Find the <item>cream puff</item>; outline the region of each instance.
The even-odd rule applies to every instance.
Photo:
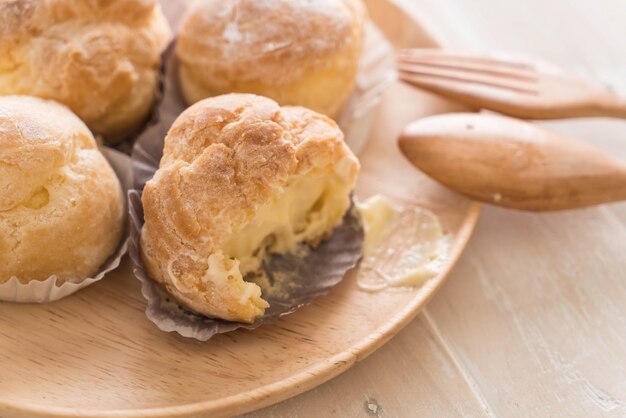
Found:
[[[167,134],[160,166],[153,179],[147,182],[142,197],[145,221],[141,234],[141,253],[148,273],[187,308],[209,317],[251,323],[269,307],[257,284],[245,281],[246,274],[260,274],[262,260],[267,254],[290,252],[303,243],[314,246],[331,234],[350,206],[350,194],[354,188],[360,163],[344,142],[343,134],[333,120],[303,107],[281,107],[271,99],[249,94],[229,94],[199,101],[179,115]]]
[[[231,92],[254,93],[272,98],[282,105],[300,105],[332,117],[337,117],[354,88],[362,46],[366,12],[361,0],[234,0],[225,2],[221,0],[201,0],[193,3],[183,18],[177,40],[176,53],[180,62],[180,82],[186,101],[193,103],[204,98]]]
[[[65,282],[78,282],[94,274],[119,245],[123,227],[124,203],[120,183],[112,169],[97,147],[94,137],[82,121],[64,106],[54,102],[26,96],[0,96],[0,284],[16,276],[21,282],[47,279],[51,276],[57,276],[57,284]]]
[[[157,0],[111,0],[107,1],[87,0],[59,0],[51,1],[29,0],[0,0],[0,95],[28,95],[55,100],[64,104],[82,119],[95,134],[103,136],[106,142],[117,142],[140,127],[148,116],[157,91],[160,55],[171,37],[170,29]]]

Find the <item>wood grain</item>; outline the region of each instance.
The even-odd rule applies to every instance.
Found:
[[[374,397],[382,407],[380,417],[427,416],[448,417],[463,416],[455,406],[471,395],[482,410],[465,416],[514,417],[626,417],[626,262],[626,203],[556,214],[531,214],[486,207],[470,245],[443,288],[416,320],[424,324],[427,334],[411,324],[383,348],[344,375],[306,394],[250,415],[255,418],[291,416],[314,418],[316,409],[332,401],[336,410],[328,416],[369,416],[363,407],[367,398]],[[407,0],[403,3],[421,18],[439,41],[457,51],[509,50],[536,55],[626,94],[626,56],[622,40],[626,39],[626,3],[622,0],[538,0],[514,1],[472,0]],[[626,162],[626,124],[622,121],[600,120],[578,120],[543,124],[560,132],[584,140]],[[425,371],[409,362],[402,341],[413,341],[416,350],[451,354],[444,367],[436,361]],[[448,378],[465,383],[469,390],[451,394],[447,401],[424,413],[419,399],[438,398],[439,386],[432,383]],[[382,376],[385,382],[384,388],[361,382],[367,376]],[[414,389],[400,396],[397,388],[404,387],[409,375]],[[427,342],[431,334],[440,344],[432,346]],[[415,405],[414,414],[406,414],[407,405]]]
[[[392,340],[393,344],[384,346],[366,360],[368,367],[354,367],[331,381],[314,389],[302,396],[288,400],[276,406],[245,416],[252,417],[297,417],[301,418],[378,416],[379,417],[437,417],[441,411],[447,411],[448,416],[480,417],[483,413],[483,408],[456,368],[455,364],[426,318],[422,315],[410,323],[403,332]],[[399,366],[389,371],[389,365],[395,363]]]
[[[370,294],[359,290],[353,274],[330,293],[292,315],[251,332],[240,331],[218,336],[205,343],[162,332],[146,318],[143,311],[146,304],[140,294],[138,281],[133,278],[127,263],[101,281],[70,297],[51,304],[40,305],[0,304],[0,417],[69,416],[96,417],[181,417],[205,415],[216,417],[246,412],[298,394],[338,375],[379,348],[412,319],[442,285],[448,272],[468,241],[478,216],[478,205],[438,185],[424,176],[417,174],[409,163],[403,160],[395,144],[395,137],[409,121],[421,116],[458,108],[397,83],[385,93],[381,110],[374,124],[372,136],[361,157],[363,167],[356,193],[362,198],[380,192],[407,206],[419,205],[437,213],[453,239],[448,264],[441,275],[418,289]],[[387,20],[393,40],[408,42],[407,36],[416,36],[411,42],[428,46],[432,44],[414,22],[391,3],[375,0],[380,14],[387,11],[392,19]],[[473,400],[456,403],[459,410],[475,408]],[[413,25],[413,30],[395,32],[396,24]],[[443,390],[447,381],[439,380]],[[439,403],[445,404],[443,393]]]

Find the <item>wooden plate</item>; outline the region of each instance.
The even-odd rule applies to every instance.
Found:
[[[400,156],[395,143],[398,132],[407,123],[421,116],[455,110],[449,103],[398,84],[387,92],[376,120],[372,138],[361,155],[363,170],[358,188],[359,197],[381,192],[404,203],[424,206],[438,214],[454,239],[445,273],[415,291],[370,294],[357,290],[354,277],[348,278],[328,295],[275,324],[252,332],[241,331],[219,336],[204,343],[159,331],[144,315],[145,302],[140,294],[138,281],[132,278],[128,261],[104,280],[63,300],[45,305],[0,304],[0,417],[69,416],[92,417],[183,417],[209,414],[213,417],[237,414],[263,407],[303,392],[332,378],[364,358],[387,341],[414,317],[439,288],[470,237],[479,213],[478,205],[448,191],[418,173]],[[370,14],[396,47],[437,46],[418,22],[389,0],[370,0]]]

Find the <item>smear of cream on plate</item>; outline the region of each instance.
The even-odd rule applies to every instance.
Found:
[[[372,254],[388,235],[391,231],[391,226],[397,222],[399,211],[387,197],[380,195],[375,195],[363,202],[357,203],[357,207],[362,218],[364,228],[365,236],[364,253],[366,256]]]
[[[420,208],[398,208],[387,198],[381,195],[375,195],[366,201],[357,205],[363,219],[365,234],[365,251],[357,281],[360,289],[373,292],[393,287],[411,287],[420,285],[440,273],[446,261],[450,244],[450,236],[446,234],[437,216],[428,210]]]

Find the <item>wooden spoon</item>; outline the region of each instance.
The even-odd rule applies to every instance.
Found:
[[[446,186],[473,199],[510,208],[537,211],[548,211],[569,209],[626,200],[626,165],[594,148],[527,122],[507,117],[487,114],[469,114],[459,113],[424,118],[409,125],[399,137],[399,146],[403,153],[416,167]]]

